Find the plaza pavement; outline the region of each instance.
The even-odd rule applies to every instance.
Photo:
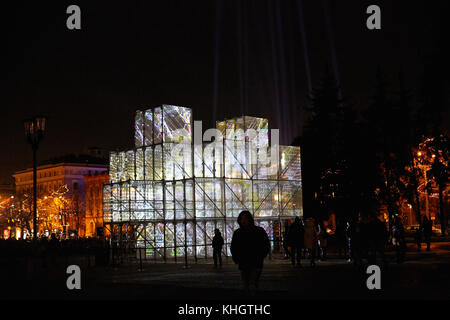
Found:
[[[414,244],[409,244],[405,262],[397,265],[392,251],[388,253],[389,264],[381,269],[381,290],[368,290],[366,286],[366,265],[359,268],[343,259],[339,259],[332,253],[327,261],[318,261],[315,267],[310,267],[308,262],[304,260],[302,268],[292,267],[289,260],[282,259],[281,255],[274,255],[271,260],[266,259],[256,299],[266,300],[321,299],[450,299],[450,242],[432,242],[431,252],[427,252],[424,248],[418,253]],[[82,273],[82,290],[67,290],[65,284],[67,276],[64,264],[42,269],[32,277],[9,291],[7,298],[70,299],[132,299],[189,301],[250,299],[242,292],[239,271],[229,258],[221,269],[215,269],[211,260],[199,260],[197,264],[192,263],[185,269],[183,261],[163,263],[145,262],[141,271],[138,261],[129,261],[121,265],[101,267],[82,259],[67,262],[80,265]]]

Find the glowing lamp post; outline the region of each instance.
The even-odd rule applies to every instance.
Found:
[[[24,121],[25,131],[27,139],[31,146],[33,151],[33,239],[36,240],[37,238],[37,151],[39,144],[43,137],[45,129],[45,125],[46,119],[42,116],[37,116],[33,118]]]
[[[418,160],[419,168],[423,170],[424,181],[425,199],[425,214],[428,219],[430,219],[431,218],[429,213],[428,186],[427,176],[427,172],[430,168],[430,166],[425,163],[425,159],[422,157],[423,153],[419,151],[417,154],[418,158]],[[432,157],[434,160],[435,156],[433,153]]]

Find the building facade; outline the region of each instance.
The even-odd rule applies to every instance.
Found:
[[[102,173],[108,170],[107,164],[98,164],[67,162],[56,162],[37,166],[37,184],[38,214],[39,234],[49,234],[53,232],[67,233],[75,233],[79,236],[85,236],[85,224],[86,200],[84,176],[88,174]],[[29,168],[12,174],[15,180],[16,195],[24,204],[28,202],[28,205],[23,205],[23,210],[32,210],[31,205],[31,200],[33,196],[33,169]]]
[[[109,174],[106,170],[101,172],[97,172],[85,175],[84,180],[86,199],[86,230],[85,235],[88,237],[93,237],[99,235],[102,231],[98,230],[103,228],[103,184],[109,183]]]
[[[110,183],[104,186],[103,196],[104,224],[112,233],[113,240],[129,242],[145,251],[145,257],[153,259],[206,258],[212,255],[211,242],[216,228],[220,230],[225,240],[224,254],[229,256],[232,234],[238,226],[237,217],[241,211],[248,210],[253,214],[256,223],[264,228],[268,234],[273,248],[279,245],[283,222],[303,215],[300,155],[300,147],[280,146],[275,142],[275,135],[270,134],[271,145],[269,145],[269,129],[267,119],[245,116],[218,122],[214,131],[214,141],[209,137],[193,122],[191,109],[177,106],[164,105],[152,109],[136,112],[135,125],[135,148],[128,151],[110,153]]]

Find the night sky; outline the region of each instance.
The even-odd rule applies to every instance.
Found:
[[[31,148],[26,142],[22,121],[35,114],[45,114],[48,119],[47,131],[38,155],[41,160],[66,154],[83,152],[87,147],[96,146],[109,149],[130,149],[133,144],[133,111],[163,104],[172,104],[193,107],[195,120],[204,120],[204,129],[213,125],[213,121],[245,114],[269,118],[271,128],[281,128],[283,143],[288,144],[300,133],[306,116],[302,109],[307,100],[308,82],[300,30],[298,1],[255,0],[251,1],[182,1],[167,0],[163,1],[60,1],[52,3],[47,1],[16,1],[10,5],[2,4],[1,26],[2,56],[2,92],[0,99],[2,118],[0,129],[0,183],[11,182],[11,173],[31,165]],[[443,1],[302,1],[312,86],[316,86],[327,65],[338,73],[343,94],[360,110],[366,107],[373,92],[376,69],[380,65],[396,84],[398,72],[402,69],[406,75],[407,86],[414,90],[418,87],[422,54],[436,46],[444,33],[439,29],[448,14]],[[374,3],[381,7],[382,30],[366,29],[366,7]],[[72,4],[80,5],[82,30],[67,30],[66,25],[66,7]],[[328,7],[331,19],[326,20],[324,13]]]

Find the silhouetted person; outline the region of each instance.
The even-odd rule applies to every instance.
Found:
[[[387,232],[386,228],[385,223],[377,218],[372,216],[369,221],[366,229],[367,233],[366,237],[368,242],[368,260],[369,264],[376,264],[376,257],[378,252],[381,256],[382,263],[386,265],[385,253],[385,249],[388,237],[387,236]]]
[[[295,266],[296,261],[298,266],[301,266],[301,262],[302,250],[304,247],[304,236],[305,232],[303,224],[300,219],[296,217],[293,224],[290,227],[287,236],[287,243],[291,248],[291,263]]]
[[[270,250],[270,243],[267,234],[263,228],[255,226],[253,216],[247,211],[242,211],[239,215],[237,220],[239,225],[238,229],[234,231],[231,244],[231,252],[233,261],[238,264],[245,290],[251,294],[254,295],[257,288],[260,276],[262,271],[264,258],[266,257]]]
[[[288,241],[288,231],[285,231],[283,234],[283,243],[284,255],[283,259],[289,259],[290,255],[290,253]]]
[[[315,225],[315,222],[313,218],[309,218],[305,220],[305,224],[304,245],[307,250],[308,249],[310,256],[310,264],[312,267],[315,266],[315,258],[317,247],[317,229]]]
[[[222,266],[222,256],[221,256],[223,244],[224,244],[224,240],[220,233],[219,229],[215,229],[215,234],[212,241],[213,252],[214,266],[217,268],[219,261],[219,265]]]
[[[361,240],[360,247],[361,259],[364,258],[370,259],[370,248],[372,240],[370,237],[371,230],[370,225],[369,219],[368,217],[364,217],[359,223],[360,231],[360,242]]]
[[[393,237],[395,240],[394,244],[396,249],[397,257],[397,262],[400,263],[404,261],[406,250],[406,246],[404,234],[404,229],[403,224],[398,216],[394,218],[394,223],[392,229],[393,233]]]
[[[51,238],[48,245],[50,256],[50,261],[52,265],[56,264],[56,257],[59,246],[59,241],[57,238],[55,233],[51,233]]]
[[[421,224],[416,230],[415,228],[415,234],[414,234],[416,245],[417,243],[417,251],[421,251],[422,235],[422,231],[423,227]]]
[[[432,221],[427,218],[427,216],[424,216],[423,223],[423,225],[424,239],[427,245],[427,251],[430,251],[430,245],[432,233]]]
[[[288,242],[288,238],[287,240],[289,230],[289,226],[288,221],[285,221],[285,223],[283,235],[283,243],[284,255],[284,259],[289,259],[290,255],[290,252]]]

